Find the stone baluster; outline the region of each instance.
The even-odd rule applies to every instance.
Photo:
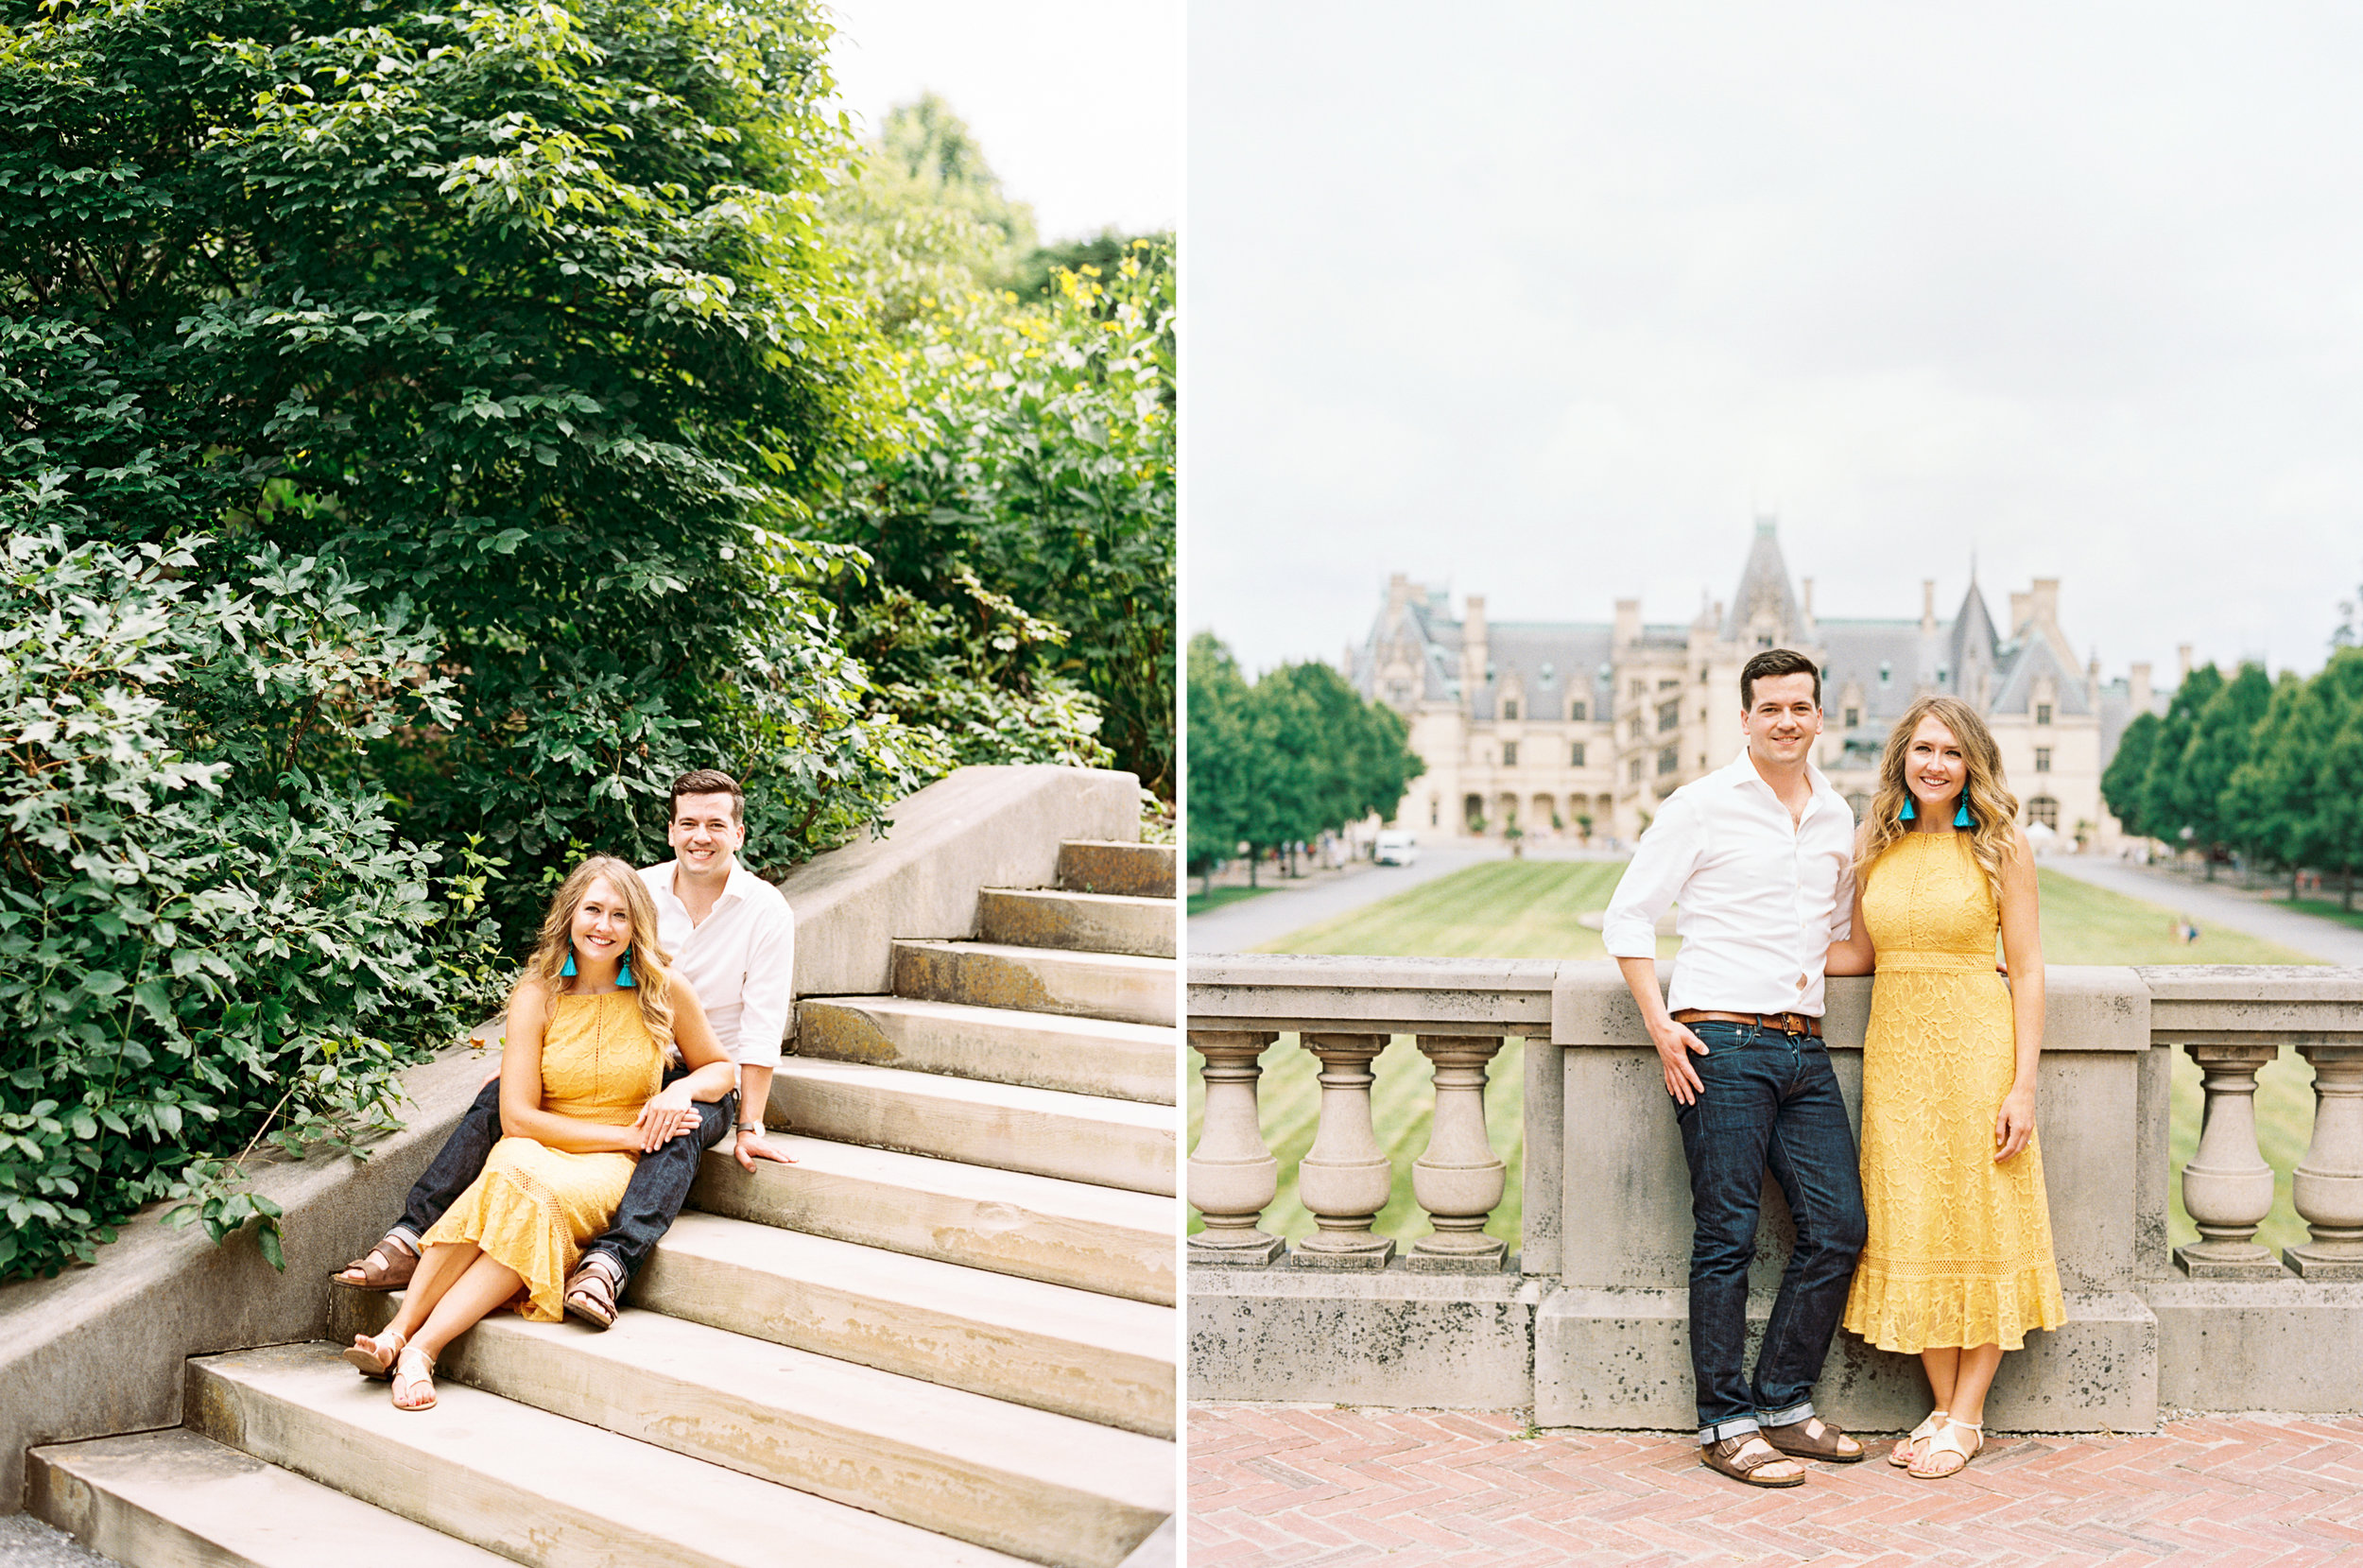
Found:
[[[1187,1164],[1187,1199],[1202,1215],[1205,1229],[1188,1239],[1187,1260],[1191,1265],[1260,1266],[1272,1264],[1285,1249],[1282,1240],[1259,1230],[1263,1212],[1276,1198],[1278,1163],[1267,1147],[1260,1127],[1257,1097],[1261,1052],[1279,1037],[1271,1031],[1191,1031],[1188,1042],[1206,1060],[1201,1076],[1206,1088],[1200,1139]]]
[[[2270,1211],[2274,1194],[2274,1175],[2261,1156],[2256,1139],[2253,1101],[2256,1073],[2278,1054],[2273,1044],[2188,1043],[2183,1048],[2202,1069],[2205,1098],[2204,1127],[2198,1149],[2182,1175],[2183,1202],[2202,1239],[2174,1251],[2177,1263],[2194,1279],[2286,1278],[2285,1272],[2268,1249],[2253,1243],[2253,1233]]]
[[[1434,1110],[1428,1146],[1412,1166],[1414,1198],[1431,1216],[1433,1232],[1413,1243],[1406,1261],[1413,1269],[1457,1272],[1495,1272],[1505,1265],[1507,1242],[1484,1234],[1484,1227],[1505,1192],[1506,1166],[1491,1146],[1485,1120],[1484,1096],[1490,1062],[1503,1045],[1500,1038],[1422,1035],[1416,1044],[1433,1066]]]
[[[2305,1045],[2298,1048],[2315,1069],[2316,1113],[2308,1150],[2293,1173],[2293,1203],[2300,1216],[2307,1221],[2312,1238],[2308,1244],[2284,1249],[2284,1260],[2302,1277],[2322,1280],[2363,1280],[2363,1045]]]
[[[1320,1060],[1320,1105],[1315,1144],[1299,1166],[1299,1198],[1317,1221],[1317,1232],[1297,1245],[1296,1261],[1303,1266],[1383,1269],[1394,1251],[1393,1240],[1371,1233],[1373,1217],[1388,1202],[1392,1188],[1392,1164],[1376,1141],[1372,1122],[1371,1091],[1374,1078],[1371,1064],[1389,1042],[1386,1035],[1305,1033],[1300,1042]]]

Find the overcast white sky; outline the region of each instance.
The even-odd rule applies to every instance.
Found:
[[[971,126],[1009,194],[1032,204],[1044,240],[1090,235],[1108,226],[1133,233],[1177,227],[1181,209],[1182,0],[836,0],[831,6],[839,30],[830,55],[844,104],[858,114],[867,134],[891,107],[935,91]]]
[[[2363,11],[2334,6],[1475,6],[1190,0],[1184,294],[1185,621],[1222,634],[1250,668],[1338,651],[1368,629],[1390,570],[1486,595],[1492,619],[1609,619],[1615,597],[1639,594],[1649,620],[1687,620],[1704,591],[1729,599],[1759,511],[1778,514],[1785,555],[1825,615],[1917,615],[1923,576],[1950,613],[1972,560],[1997,615],[2032,576],[2062,577],[2062,628],[2113,676],[2146,659],[2171,681],[2176,646],[2311,670],[2363,574]]]

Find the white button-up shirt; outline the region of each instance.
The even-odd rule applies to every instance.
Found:
[[[1642,837],[1611,902],[1603,924],[1604,945],[1613,957],[1655,956],[1655,924],[1670,905],[1679,905],[1675,928],[1682,940],[1669,985],[1668,1008],[1763,1013],[1793,1011],[1817,1016],[1824,1012],[1824,966],[1828,945],[1851,934],[1854,825],[1850,807],[1818,769],[1807,767],[1812,792],[1801,818],[1795,820],[1744,751],[1735,762],[1671,794]]]
[[[678,862],[666,862],[641,870],[658,911],[659,939],[672,958],[674,970],[694,991],[720,1044],[738,1066],[776,1067],[792,1006],[794,924],[788,905],[777,888],[734,862],[722,894],[701,924],[695,922],[672,886]]]

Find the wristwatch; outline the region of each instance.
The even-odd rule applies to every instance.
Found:
[[[734,1124],[736,1131],[765,1131],[765,1124],[758,1122],[739,1122]]]

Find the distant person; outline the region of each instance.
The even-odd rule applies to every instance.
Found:
[[[1660,1057],[1690,1171],[1694,1233],[1689,1278],[1689,1334],[1704,1465],[1752,1487],[1796,1487],[1807,1477],[1797,1457],[1849,1463],[1864,1457],[1859,1442],[1817,1417],[1810,1391],[1824,1363],[1866,1232],[1855,1142],[1821,1035],[1824,956],[1846,935],[1853,902],[1854,818],[1846,802],[1808,760],[1822,727],[1819,668],[1801,653],[1775,648],[1751,658],[1739,678],[1746,751],[1730,765],[1674,792],[1641,838],[1602,922],[1605,948],[1617,961]],[[1745,1370],[1749,1279],[1767,1170],[1781,1184],[1798,1234],[1751,1379]],[[1655,976],[1656,922],[1675,904],[1682,944],[1665,998]]]
[[[1829,974],[1876,974],[1863,1060],[1861,1182],[1868,1200],[1869,1235],[1846,1307],[1845,1327],[1885,1350],[1920,1354],[1933,1394],[1933,1411],[1889,1457],[1919,1479],[1957,1474],[1981,1450],[1984,1404],[2004,1353],[2023,1347],[2025,1332],[2064,1323],[2036,1130],[2036,1086],[2044,1008],[2036,869],[1990,732],[1972,708],[1950,697],[1918,698],[1891,731],[1855,854],[1855,894],[1850,934],[1829,949]],[[1993,971],[1997,927],[2011,983]]]

